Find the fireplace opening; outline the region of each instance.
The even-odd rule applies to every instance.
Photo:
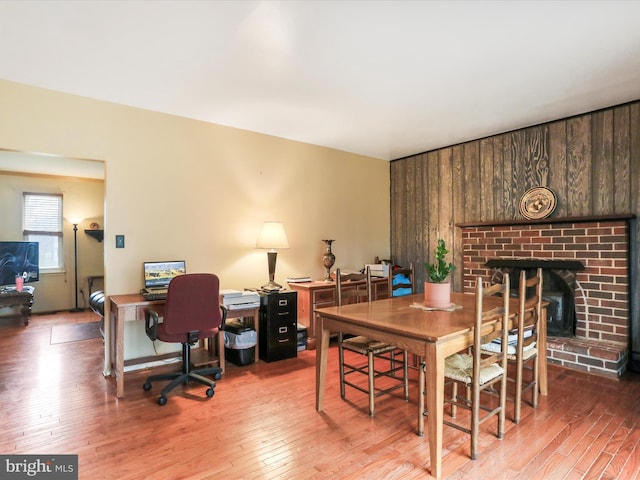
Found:
[[[575,299],[574,288],[563,278],[555,272],[551,270],[543,270],[543,287],[542,300],[549,303],[546,308],[547,312],[547,333],[550,336],[567,337],[574,337],[576,333],[576,322]],[[518,296],[520,269],[515,268],[510,273],[512,295]],[[525,269],[527,278],[536,275],[536,269]],[[527,292],[527,296],[532,295],[534,292]]]
[[[525,270],[527,279],[536,274],[536,268],[543,268],[543,301],[549,302],[546,308],[547,314],[547,335],[557,337],[576,337],[576,331],[575,290],[576,286],[575,271],[585,269],[581,262],[571,261],[557,261],[526,259],[490,259],[486,265],[494,268],[494,281],[500,281],[503,273],[509,272],[512,296],[518,297],[520,271]],[[534,292],[527,292],[528,296]]]

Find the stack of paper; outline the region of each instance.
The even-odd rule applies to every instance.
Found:
[[[312,280],[310,276],[305,276],[301,277],[289,277],[286,279],[287,283],[300,283],[311,282]]]
[[[239,310],[249,308],[256,308],[260,306],[260,297],[258,293],[253,291],[225,290],[221,290],[220,294],[223,306],[230,310]]]

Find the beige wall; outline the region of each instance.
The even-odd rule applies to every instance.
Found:
[[[223,288],[239,288],[262,285],[267,279],[266,252],[254,249],[261,223],[267,219],[284,221],[291,248],[279,253],[276,280],[282,283],[287,275],[322,276],[323,238],[333,238],[338,267],[360,268],[376,256],[386,258],[389,254],[389,164],[385,161],[254,133],[50,91],[0,80],[0,148],[100,160],[106,163],[105,204],[105,262],[106,290],[108,295],[136,292],[142,284],[141,265],[144,260],[186,259],[189,272],[215,272],[220,276]],[[125,249],[115,249],[115,234],[126,235]]]
[[[104,199],[104,181],[73,179],[39,175],[23,175],[4,172],[0,172],[0,203],[4,211],[0,225],[0,241],[23,241],[22,209],[23,192],[54,193],[63,195],[63,215],[68,216],[80,215],[86,219],[78,227],[77,245],[78,255],[78,288],[84,292],[78,295],[78,306],[88,306],[88,293],[87,276],[103,275],[104,264],[103,245],[85,234],[83,229],[88,229],[92,221],[103,225]],[[75,306],[74,285],[74,249],[73,226],[65,220],[63,228],[64,271],[57,273],[40,273],[40,279],[35,290],[33,309],[34,313],[65,310]]]

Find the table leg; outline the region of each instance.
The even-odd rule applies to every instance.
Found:
[[[428,426],[430,453],[431,475],[436,478],[440,478],[442,474],[443,419],[444,397],[444,356],[439,350],[438,345],[434,343],[427,343],[425,350],[426,376],[426,389],[428,420]]]
[[[23,319],[23,323],[24,325],[28,325],[31,314],[31,307],[30,305],[28,306],[23,306],[21,309],[21,314]]]
[[[116,392],[116,398],[124,398],[124,324],[125,312],[123,308],[118,308],[114,322],[114,337],[116,345],[115,360]]]
[[[424,419],[425,397],[425,367],[423,362],[420,362],[418,366],[419,370],[419,377],[418,386],[419,390],[418,395],[419,395],[418,399],[418,430],[417,434],[421,437],[425,436],[424,435]]]
[[[328,352],[330,335],[328,331],[324,330],[323,325],[323,318],[320,316],[316,321],[316,366],[316,410],[319,412],[323,410],[323,402],[326,376]]]

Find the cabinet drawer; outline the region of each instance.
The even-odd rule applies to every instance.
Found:
[[[274,316],[285,314],[289,314],[295,316],[297,311],[297,297],[295,292],[287,292],[285,293],[274,293],[267,295],[263,295],[261,298],[262,310],[268,312],[269,315]]]
[[[280,316],[287,315],[292,315],[296,310],[297,307],[294,296],[293,302],[291,299],[283,298],[278,299],[278,301],[273,303],[270,310],[272,314]]]
[[[335,302],[334,301],[330,301],[328,302],[321,302],[314,305],[314,309],[317,308],[330,307],[335,306]]]
[[[273,343],[277,345],[285,343],[286,344],[290,342],[297,335],[297,331],[296,324],[292,324],[289,322],[283,322],[279,324],[274,324],[270,326],[271,330],[270,334],[272,335]]]
[[[329,305],[324,306],[332,306],[335,301],[335,289],[327,289],[325,290],[320,290],[313,292],[313,302],[316,307],[320,303],[328,303]]]
[[[160,317],[164,317],[164,312],[165,304],[154,304],[156,305],[140,306],[136,306],[136,320],[145,320],[145,311],[149,309],[157,312]],[[125,321],[128,320],[125,316]]]

